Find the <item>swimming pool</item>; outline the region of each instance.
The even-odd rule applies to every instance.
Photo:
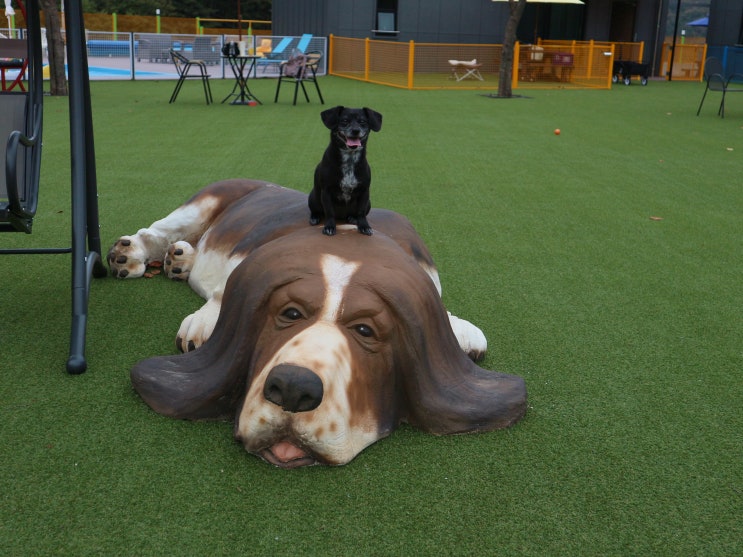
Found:
[[[98,66],[89,66],[88,71],[90,79],[131,79],[131,69],[114,68]],[[160,72],[139,70],[135,68],[135,78],[158,79],[173,79],[178,77],[176,72]]]

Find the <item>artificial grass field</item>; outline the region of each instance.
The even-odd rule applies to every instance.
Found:
[[[231,423],[175,421],[153,413],[131,389],[128,373],[138,359],[175,351],[173,340],[181,319],[202,303],[187,287],[159,277],[127,281],[108,278],[93,281],[87,347],[89,370],[79,377],[64,373],[69,335],[69,259],[66,255],[0,257],[0,448],[0,555],[633,555],[739,555],[743,553],[742,283],[743,209],[743,100],[730,96],[724,121],[716,116],[718,96],[708,98],[701,116],[695,116],[703,84],[655,82],[605,91],[514,91],[530,98],[493,99],[472,91],[407,91],[327,77],[320,80],[327,105],[369,106],[384,114],[383,129],[369,140],[373,206],[391,208],[410,217],[437,260],[448,310],[481,326],[490,343],[483,367],[524,376],[530,395],[526,419],[506,431],[438,438],[404,426],[342,467],[280,471],[246,452],[232,440]],[[219,105],[233,81],[213,82],[216,105],[205,106],[199,83],[187,83],[175,105],[167,104],[174,82],[93,82],[92,87],[103,250],[119,237],[164,216],[208,182],[235,176],[266,179],[309,193],[313,170],[328,140],[317,101],[290,106],[290,93],[273,105],[274,80],[250,82],[263,107]],[[46,97],[41,203],[33,235],[0,235],[3,247],[64,244],[69,234],[69,169],[67,99]]]

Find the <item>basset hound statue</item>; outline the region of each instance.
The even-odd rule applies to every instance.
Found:
[[[249,451],[282,469],[316,464],[339,465],[347,463],[369,445],[391,433],[402,421],[437,435],[493,430],[510,426],[526,413],[526,387],[521,377],[485,370],[474,363],[487,349],[485,337],[477,327],[448,313],[442,303],[440,282],[431,255],[407,219],[389,210],[372,209],[376,232],[372,237],[358,233],[355,226],[341,224],[332,239],[308,225],[306,194],[266,182],[249,180],[227,180],[207,186],[174,212],[133,235],[119,238],[106,256],[113,275],[124,279],[143,276],[149,263],[164,260],[164,271],[171,278],[185,280],[207,303],[183,320],[175,340],[182,354],[158,356],[140,361],[131,371],[132,386],[152,409],[166,416],[189,419],[234,419],[234,436]]]

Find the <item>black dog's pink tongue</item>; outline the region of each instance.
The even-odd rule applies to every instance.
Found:
[[[352,148],[356,148],[361,146],[361,140],[357,138],[346,138],[346,143],[347,147]]]

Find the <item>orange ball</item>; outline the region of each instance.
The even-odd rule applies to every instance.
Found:
[[[556,135],[560,135],[561,131],[558,127],[557,129],[554,130],[554,134]]]

